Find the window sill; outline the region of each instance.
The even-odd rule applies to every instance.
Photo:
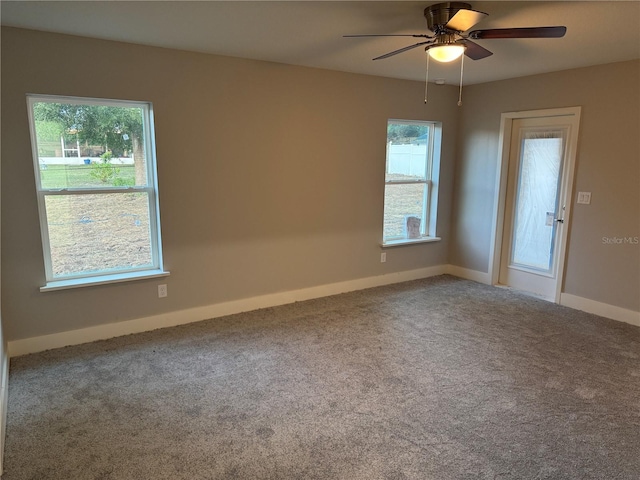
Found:
[[[441,241],[441,237],[423,237],[416,239],[402,239],[390,241],[386,242],[381,245],[382,248],[387,248],[417,244],[426,243],[437,242]]]
[[[132,281],[141,279],[145,279],[169,276],[170,272],[157,269],[159,270],[138,271],[134,272],[106,275],[55,281],[48,282],[45,286],[39,288],[41,292],[60,290],[84,287],[124,282]]]

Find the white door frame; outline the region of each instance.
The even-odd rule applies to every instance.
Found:
[[[492,235],[490,247],[489,274],[491,285],[498,284],[503,233],[509,159],[513,121],[517,119],[542,117],[563,116],[573,117],[577,131],[570,134],[566,144],[568,163],[566,173],[563,180],[562,190],[565,192],[564,197],[559,200],[560,205],[565,204],[563,228],[560,229],[560,237],[558,245],[558,260],[554,303],[559,303],[561,294],[566,256],[566,247],[570,222],[571,206],[573,198],[573,183],[580,121],[581,106],[560,108],[502,113],[501,117],[499,147],[499,160],[496,175],[496,193],[493,211],[493,218]]]

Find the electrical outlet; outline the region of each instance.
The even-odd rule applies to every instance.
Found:
[[[385,263],[386,261],[386,252],[382,252],[380,257],[380,261],[381,263]]]
[[[167,286],[166,284],[161,284],[163,285],[158,285],[158,297],[161,298],[167,297],[168,293]]]

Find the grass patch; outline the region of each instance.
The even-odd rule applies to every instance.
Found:
[[[114,165],[116,172],[108,181],[104,182],[92,175],[94,170],[93,165],[48,165],[40,167],[40,173],[42,188],[47,189],[72,188],[100,187],[111,186],[135,186],[135,165]]]

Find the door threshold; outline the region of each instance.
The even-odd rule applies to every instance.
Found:
[[[516,292],[528,296],[542,300],[552,303],[556,303],[552,297],[545,296],[537,293],[524,290],[520,290],[512,287],[508,285],[500,284],[494,284],[495,287]]]

